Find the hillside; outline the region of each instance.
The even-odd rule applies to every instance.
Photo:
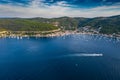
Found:
[[[0,19],[0,30],[4,30],[17,31],[48,31],[57,29],[59,28],[51,24],[45,23],[34,21],[23,19]]]
[[[100,31],[100,33],[109,34],[117,33],[117,35],[120,31],[120,15],[116,15],[118,16],[104,17],[89,18],[77,17],[73,18],[75,17],[71,18],[73,17],[67,17],[53,18],[49,19],[43,18],[33,18],[29,20],[47,23],[51,23],[58,22],[58,26],[62,29],[67,30],[74,30],[88,26],[92,27],[90,28],[92,29],[96,29],[94,30],[101,28]]]
[[[77,17],[68,17],[52,18],[38,18],[40,17],[34,18],[1,18],[0,21],[0,30],[4,30],[19,31],[47,31],[56,29],[61,28],[63,30],[74,30],[86,27],[86,26],[90,26],[90,29],[94,29],[96,30],[100,28],[100,33],[109,34],[118,33],[116,34],[120,33],[120,15],[116,15],[118,16],[104,17],[89,18]]]
[[[95,29],[102,27],[101,28],[100,33],[110,34],[115,33],[119,33],[120,31],[120,16],[114,16],[110,17],[99,17],[86,20],[84,23],[83,23],[78,27],[90,26]]]

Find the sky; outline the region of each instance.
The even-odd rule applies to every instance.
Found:
[[[25,18],[42,17],[46,18],[61,17],[65,16],[72,17],[84,17],[88,18],[97,17],[103,17],[116,15],[120,15],[120,0],[0,0],[0,17],[18,17]]]

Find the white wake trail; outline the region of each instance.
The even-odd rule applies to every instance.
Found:
[[[60,56],[63,57],[102,57],[103,55],[101,52],[100,54],[94,53],[89,54],[85,53],[83,53],[77,54],[79,53],[75,54],[71,54]]]

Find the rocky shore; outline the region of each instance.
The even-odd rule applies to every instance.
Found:
[[[33,31],[7,31],[9,32],[6,31],[0,32],[0,36],[1,38],[4,37],[16,38],[25,37],[50,37],[61,36],[73,34],[77,33],[74,31],[62,31],[58,30],[60,31],[54,31],[50,32],[49,30],[49,32],[45,32]]]
[[[13,38],[22,39],[24,37],[29,37],[27,38],[32,37],[53,37],[64,36],[74,34],[85,34],[94,35],[98,35],[110,37],[120,37],[120,35],[118,34],[104,34],[89,32],[85,32],[71,31],[69,31],[65,30],[67,31],[55,30],[53,31],[48,31],[44,32],[36,31],[4,31],[0,32],[0,38],[5,38],[6,37]]]

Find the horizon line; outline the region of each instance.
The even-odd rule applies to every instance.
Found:
[[[102,16],[90,17],[84,17],[80,16],[76,17],[67,16],[55,17],[0,17],[0,19],[5,19],[6,18],[7,19],[8,18],[10,19],[15,18],[13,19],[18,18],[25,19],[38,18],[50,19],[55,18],[66,18],[64,17],[69,18],[105,18],[109,17],[120,16],[120,15],[112,15],[110,16]]]

